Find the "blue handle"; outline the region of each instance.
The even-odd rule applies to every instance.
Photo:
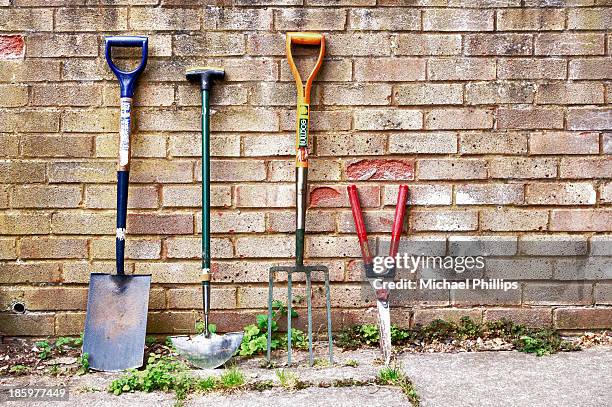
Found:
[[[108,65],[117,77],[120,83],[121,97],[133,97],[136,82],[139,76],[146,66],[148,54],[148,38],[139,36],[112,36],[105,38],[105,54]],[[121,70],[113,63],[111,53],[112,47],[142,47],[142,55],[140,65],[134,70],[127,72]]]
[[[124,268],[125,236],[127,213],[128,192],[129,178],[129,171],[117,171],[117,178],[118,182],[117,189],[117,220],[116,225],[117,229],[116,244],[116,262],[117,274],[122,275],[125,273]]]

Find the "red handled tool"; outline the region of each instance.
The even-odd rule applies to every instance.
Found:
[[[368,242],[366,229],[359,200],[357,188],[355,185],[349,185],[347,189],[356,231],[359,241],[367,277],[375,275],[373,268],[373,257]],[[379,319],[380,341],[380,345],[384,360],[387,365],[390,363],[391,353],[391,341],[389,299],[389,290],[382,288],[376,288],[374,280],[369,281],[376,290],[377,304]],[[389,253],[390,258],[397,255],[404,221],[408,191],[408,185],[400,185],[394,218]],[[389,274],[391,270],[385,270],[381,277]]]

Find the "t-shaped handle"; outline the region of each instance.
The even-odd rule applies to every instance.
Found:
[[[215,79],[223,80],[225,76],[225,72],[223,68],[213,67],[195,67],[187,69],[186,74],[187,79],[195,82],[199,82],[202,90],[210,90]]]

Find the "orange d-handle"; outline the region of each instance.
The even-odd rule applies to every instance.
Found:
[[[325,52],[325,37],[321,33],[301,32],[290,32],[286,34],[286,50],[288,62],[292,73],[295,79],[296,85],[298,92],[298,105],[301,103],[306,104],[310,104],[310,94],[312,83],[320,70]],[[305,85],[303,84],[302,79],[294,62],[291,48],[292,44],[309,45],[320,45],[320,49],[318,59],[307,80]]]

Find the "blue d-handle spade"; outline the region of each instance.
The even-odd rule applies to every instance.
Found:
[[[108,64],[119,80],[121,109],[119,131],[119,157],[117,171],[117,181],[116,266],[117,274],[92,273],[90,279],[83,345],[83,352],[89,354],[89,364],[92,369],[104,371],[116,371],[142,366],[144,353],[147,320],[148,302],[151,279],[151,275],[125,275],[124,259],[129,176],[132,99],[138,78],[145,68],[148,54],[148,39],[144,37],[128,36],[130,37],[105,37],[105,53]],[[112,62],[112,47],[141,47],[142,55],[139,66],[131,71],[122,71]]]

